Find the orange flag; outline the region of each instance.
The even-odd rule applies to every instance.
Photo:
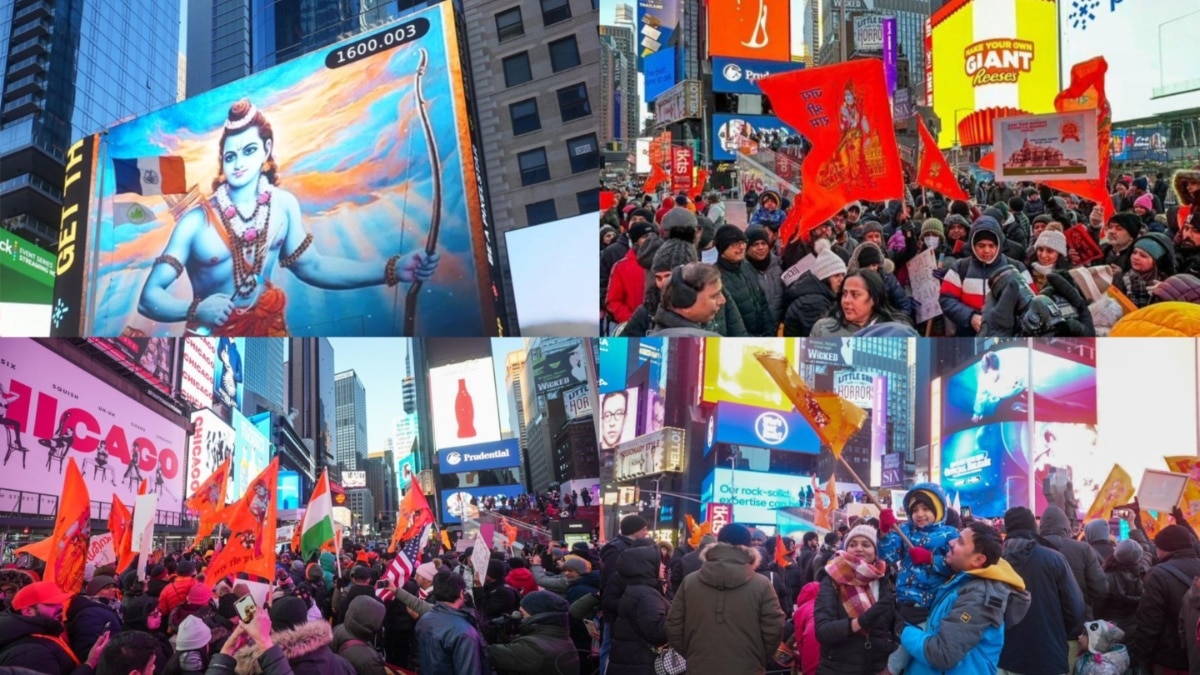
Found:
[[[694,195],[703,193],[708,179],[708,170],[702,168],[697,170],[696,180],[693,186],[690,194]]]
[[[755,356],[799,412],[808,421],[824,444],[829,446],[835,457],[840,457],[845,445],[851,437],[861,429],[866,420],[866,412],[849,401],[832,392],[813,392],[782,355],[774,352],[760,351]]]
[[[1088,510],[1084,521],[1096,519],[1109,519],[1112,515],[1112,510],[1118,506],[1130,502],[1135,494],[1135,487],[1130,476],[1120,465],[1114,464],[1108,476],[1095,497],[1092,504]]]
[[[191,548],[199,546],[202,540],[210,534],[221,519],[221,513],[225,508],[226,494],[231,467],[232,457],[227,457],[208,479],[200,486],[191,498],[187,500],[186,507],[190,510],[198,513],[200,517],[196,537]]]
[[[834,65],[779,74],[757,80],[759,87],[767,95],[776,114],[783,122],[809,139],[812,148],[802,165],[803,190],[796,205],[781,229],[781,238],[786,243],[797,233],[806,238],[810,231],[833,216],[848,203],[858,200],[881,201],[903,197],[905,190],[899,153],[892,122],[891,106],[885,85],[883,62],[878,59],[862,59]]]
[[[448,530],[443,529],[440,534],[442,543],[446,551],[450,551],[453,550],[450,539]]]
[[[117,569],[118,573],[126,570],[131,563],[135,554],[131,551],[133,522],[131,511],[114,492],[113,496],[112,507],[108,521],[108,527],[112,537],[112,543],[118,563]]]
[[[789,564],[786,556],[787,552],[783,540],[782,536],[777,534],[775,544],[775,550],[774,559],[779,568],[786,568]]]
[[[514,545],[516,541],[518,533],[518,528],[510,523],[507,518],[501,517],[501,528],[504,532],[508,541],[510,547]]]
[[[941,194],[951,199],[968,201],[968,196],[959,184],[947,161],[926,126],[923,119],[920,115],[916,115],[920,140],[920,158],[917,179],[918,184]]]
[[[427,524],[433,523],[432,511],[415,477],[410,480],[409,488],[400,503],[397,524],[388,552],[394,552],[398,543],[405,541],[420,533],[421,529]]]
[[[230,506],[225,512],[230,533],[229,540],[221,552],[215,555],[206,576],[213,583],[228,575],[244,572],[270,580],[274,579],[276,558],[276,532],[278,476],[279,460],[277,456],[267,468],[251,481],[245,495],[236,503]]]
[[[18,553],[24,552],[40,558],[43,553],[46,564],[44,580],[54,582],[63,593],[78,594],[83,588],[86,557],[91,534],[90,523],[90,498],[88,488],[73,456],[67,468],[59,502],[53,534],[46,540],[17,549]]]
[[[643,193],[651,193],[655,192],[659,184],[665,181],[670,180],[671,176],[658,164],[654,164],[651,169],[651,173],[644,183],[642,189]]]
[[[711,524],[709,522],[705,521],[698,526],[691,534],[689,541],[690,546],[696,548],[700,546],[701,540],[706,534],[711,534],[712,530]]]

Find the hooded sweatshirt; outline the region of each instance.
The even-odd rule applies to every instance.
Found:
[[[1094,618],[1094,609],[1108,594],[1108,581],[1101,566],[1103,562],[1090,544],[1077,540],[1073,537],[1071,525],[1064,511],[1055,505],[1051,505],[1042,513],[1039,533],[1060,551],[1066,558],[1077,583],[1083,594],[1084,604],[1083,621],[1090,621]]]
[[[899,566],[896,582],[896,595],[898,604],[910,603],[921,609],[927,609],[931,607],[940,586],[955,573],[945,562],[945,556],[949,551],[950,542],[958,537],[958,530],[945,524],[947,508],[945,496],[940,486],[932,483],[923,483],[913,486],[909,492],[925,491],[935,505],[935,521],[923,527],[917,527],[911,520],[898,526],[915,546],[927,549],[933,556],[932,564],[913,564],[909,550],[897,532],[892,531],[880,537],[879,542],[880,556],[890,564]]]
[[[1021,623],[1031,606],[1031,597],[1022,578],[1005,559],[1000,559],[996,564],[980,569],[957,573],[939,589],[925,629],[909,624],[901,632],[901,644],[912,657],[906,675],[978,675],[995,673],[1006,636],[1006,630]]]
[[[1057,675],[1068,671],[1067,640],[1075,638],[1082,630],[1083,599],[1066,560],[1062,554],[1038,541],[1031,530],[1010,531],[1004,545],[1003,557],[1021,577],[1032,597],[1031,610],[1020,624],[1006,629],[1006,638],[1000,661],[1001,668],[1026,675]]]
[[[955,325],[956,333],[960,338],[974,336],[975,332],[971,325],[971,318],[976,314],[981,314],[990,288],[989,279],[1007,264],[1015,267],[1024,281],[1032,286],[1032,278],[1023,263],[1003,255],[1006,239],[999,223],[992,216],[982,216],[973,223],[966,240],[970,254],[948,267],[940,288],[939,303],[945,316]],[[999,253],[991,263],[985,264],[974,255],[974,244],[983,232],[991,233],[997,241]]]

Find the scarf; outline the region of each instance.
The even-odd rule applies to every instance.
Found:
[[[825,570],[837,585],[843,607],[850,618],[858,618],[877,601],[871,590],[870,584],[884,576],[886,569],[886,563],[879,559],[873,564],[857,561],[850,557],[843,551],[837,551],[826,565]]]
[[[766,272],[769,268],[772,262],[772,256],[768,253],[767,257],[760,261],[756,260],[747,255],[745,259],[753,268],[759,272]]]

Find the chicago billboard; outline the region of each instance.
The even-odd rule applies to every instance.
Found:
[[[430,392],[433,415],[434,441],[439,449],[489,442],[499,441],[501,437],[495,378],[492,360],[489,356],[430,369]]]
[[[992,143],[993,121],[1003,116],[1054,112],[1053,102],[1060,89],[1057,11],[1055,0],[952,0],[931,16],[933,110],[943,122],[938,141],[939,148],[949,148],[955,143],[966,146]]]
[[[67,457],[76,459],[93,498],[104,500],[114,492],[126,503],[132,504],[143,479],[158,497],[158,510],[181,512],[184,495],[183,458],[187,448],[184,428],[157,414],[32,339],[7,339],[0,341],[0,417],[12,422],[3,425],[6,442],[0,488],[52,495],[60,493]],[[14,502],[3,507],[20,513],[14,494]]]
[[[56,256],[5,230],[0,229],[0,335],[37,337],[49,335],[56,265]]]
[[[452,5],[438,5],[370,33],[309,54],[109,129],[90,158],[84,145],[68,172],[97,163],[95,190],[88,176],[80,177],[98,198],[70,204],[78,218],[77,243],[60,251],[57,298],[66,319],[55,326],[53,335],[120,335],[128,329],[150,336],[423,335],[476,335],[497,333],[496,252],[488,218],[482,168],[464,75],[463,46]]]
[[[179,395],[195,409],[205,409],[212,405],[214,390],[213,376],[216,360],[216,352],[217,340],[212,338],[191,337],[181,341],[183,354],[180,369]]]
[[[186,489],[185,498],[190,498],[213,473],[226,458],[233,455],[235,447],[234,430],[209,409],[202,409],[192,414],[193,433],[189,439]],[[234,482],[232,471],[228,481],[226,503],[237,500],[233,492]]]

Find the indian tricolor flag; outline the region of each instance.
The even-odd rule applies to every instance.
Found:
[[[185,165],[183,158],[176,156],[159,156],[123,159],[113,158],[116,194],[133,193],[145,196],[175,194],[185,194],[189,191],[186,186]]]
[[[312,553],[320,549],[334,538],[334,527],[332,515],[332,503],[327,470],[322,475],[316,486],[304,515],[300,546],[303,559],[308,560]]]

